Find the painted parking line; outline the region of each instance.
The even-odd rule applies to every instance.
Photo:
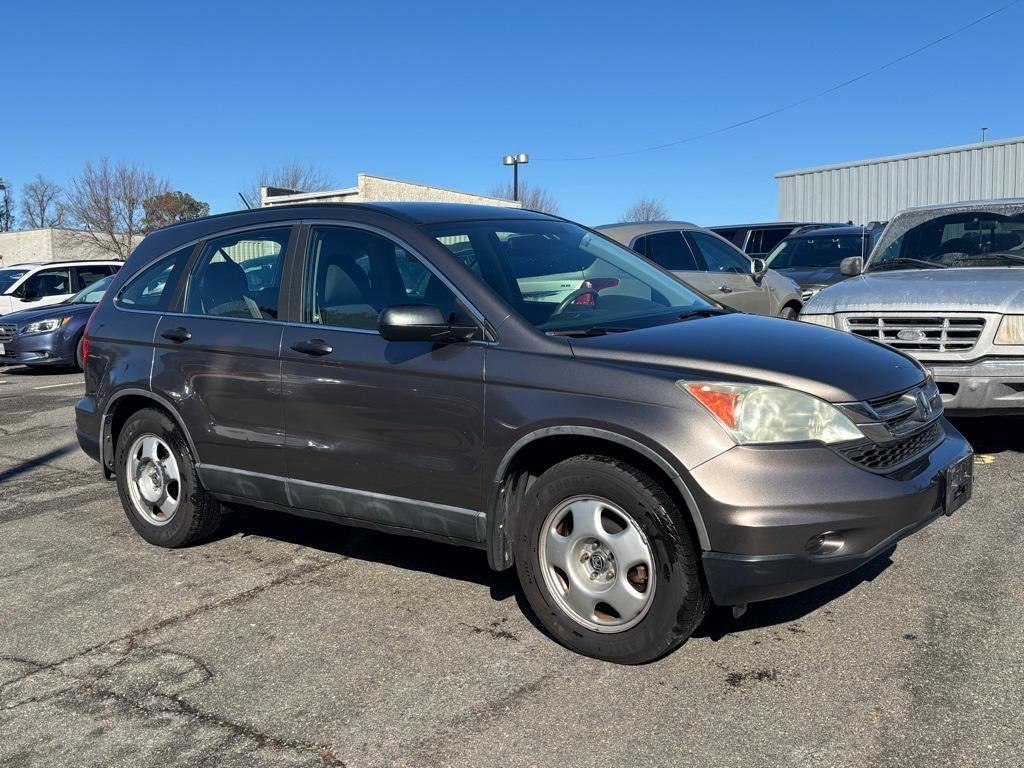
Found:
[[[40,390],[54,388],[58,387],[73,386],[81,385],[83,383],[75,381],[76,382],[71,382],[56,384],[34,387],[33,390]]]

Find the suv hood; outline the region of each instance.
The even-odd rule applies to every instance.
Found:
[[[738,313],[733,313],[594,337],[569,339],[574,355],[583,358],[597,358],[625,363],[671,368],[688,377],[699,377],[715,380],[742,379],[789,387],[835,403],[871,399],[902,391],[923,382],[924,372],[912,359],[886,346],[845,333],[809,324]]]
[[[41,320],[51,317],[75,316],[81,314],[90,314],[96,305],[92,304],[56,304],[38,308],[30,309],[8,314],[0,314],[0,324],[11,324],[19,326],[37,320]]]
[[[1011,267],[978,267],[935,269],[928,268],[869,273],[842,281],[818,293],[804,308],[804,314],[829,314],[838,312],[892,310],[919,311],[970,311],[1024,313],[1024,266]]]
[[[838,266],[826,266],[824,267],[793,267],[778,269],[776,271],[803,286],[829,285],[844,279]]]

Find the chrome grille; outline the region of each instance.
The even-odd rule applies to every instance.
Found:
[[[916,457],[936,442],[941,435],[941,423],[936,421],[929,426],[895,442],[883,445],[872,443],[860,444],[852,447],[841,449],[841,453],[854,462],[872,471],[882,471],[894,468]]]
[[[12,341],[16,332],[16,325],[6,325],[0,324],[0,343],[3,343]]]
[[[953,316],[899,316],[895,315],[873,316],[855,315],[846,317],[847,328],[853,334],[885,343],[903,351],[914,352],[967,352],[975,347],[985,327],[985,317]]]

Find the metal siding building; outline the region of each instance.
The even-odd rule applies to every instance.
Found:
[[[887,220],[903,209],[924,205],[976,200],[1024,197],[1024,136],[950,148],[784,172],[775,175],[779,182],[779,219],[787,221],[851,221],[858,224]]]

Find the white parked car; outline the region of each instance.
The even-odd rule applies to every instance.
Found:
[[[123,263],[119,261],[99,261],[83,260],[15,265],[0,269],[0,316],[24,310],[44,307],[62,302],[100,279],[116,273]]]

